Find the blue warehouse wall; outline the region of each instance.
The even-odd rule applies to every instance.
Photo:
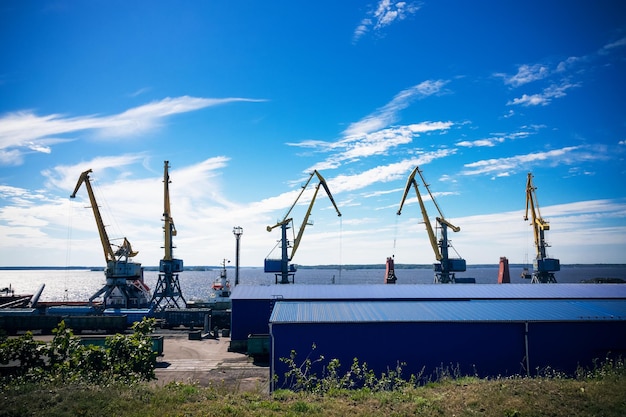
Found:
[[[549,368],[570,374],[574,374],[578,366],[589,368],[595,366],[594,361],[603,360],[608,356],[614,358],[621,357],[626,359],[626,321],[621,320],[613,321],[596,321],[548,322],[530,323],[528,336],[529,348],[529,363],[531,371],[540,372]]]
[[[271,389],[277,389],[289,386],[284,377],[289,368],[279,359],[288,357],[293,349],[297,354],[296,363],[301,364],[307,357],[313,361],[321,356],[325,356],[325,361],[314,364],[312,371],[321,377],[324,365],[331,359],[338,359],[342,365],[341,373],[348,371],[354,358],[366,363],[377,375],[395,368],[397,363],[403,363],[403,377],[408,378],[411,374],[420,375],[426,380],[436,377],[441,370],[463,375],[492,376],[526,375],[527,371],[532,375],[542,372],[547,368],[572,375],[578,366],[593,366],[594,360],[626,353],[626,321],[601,322],[528,322],[528,363],[526,356],[526,322],[407,322],[399,323],[379,322],[357,323],[275,323],[271,324],[272,348],[270,363],[270,374],[278,378]]]
[[[321,377],[323,365],[331,359],[340,359],[342,373],[348,371],[354,358],[366,363],[378,376],[389,369],[395,369],[398,363],[402,363],[403,377],[408,378],[411,374],[421,375],[425,378],[434,378],[441,369],[466,375],[488,376],[493,375],[509,375],[525,373],[524,366],[525,348],[523,323],[487,323],[483,322],[465,323],[454,322],[444,323],[396,323],[376,322],[372,323],[327,324],[311,323],[272,324],[271,329],[272,340],[271,375],[279,377],[273,388],[282,388],[286,383],[284,376],[288,369],[280,359],[289,356],[293,349],[297,354],[296,363],[300,364],[308,357],[313,361],[323,355],[327,360],[314,365],[312,371]]]
[[[268,324],[274,303],[274,300],[238,300],[232,299],[231,322],[231,340],[238,341],[246,341],[249,334],[267,334],[269,330]]]

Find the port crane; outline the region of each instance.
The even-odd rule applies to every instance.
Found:
[[[449,258],[449,249],[452,245],[448,239],[448,228],[455,232],[460,232],[460,227],[455,226],[445,219],[435,199],[430,190],[429,186],[426,182],[419,167],[415,167],[409,176],[406,185],[397,214],[400,215],[407,196],[412,185],[414,187],[428,235],[437,263],[433,264],[435,274],[434,283],[453,283],[456,281],[455,272],[462,272],[466,271],[466,263],[464,259],[460,258]],[[418,183],[415,177],[418,174],[438,212],[440,217],[436,217],[436,222],[441,231],[441,239],[438,241],[429,218],[421,195],[419,191]]]
[[[549,246],[545,240],[545,231],[550,230],[549,222],[543,219],[540,212],[536,194],[536,188],[532,182],[533,175],[529,172],[527,176],[526,191],[526,209],[524,217],[525,222],[529,220],[529,210],[531,214],[531,226],[533,227],[534,241],[536,252],[536,256],[533,265],[533,270],[532,274],[522,274],[522,277],[531,279],[531,283],[556,283],[556,279],[554,273],[560,270],[560,263],[559,259],[551,258],[547,256],[546,248]]]
[[[151,297],[149,289],[144,282],[143,269],[140,263],[133,262],[129,259],[136,256],[138,252],[134,251],[128,239],[124,236],[122,244],[114,250],[113,245],[110,241],[94,194],[89,175],[93,171],[89,169],[81,174],[70,198],[75,198],[80,187],[84,183],[87,190],[90,203],[95,219],[106,263],[104,272],[106,280],[105,285],[89,299],[90,304],[99,297],[103,297],[105,308],[142,308],[148,306]]]
[[[272,226],[267,226],[267,231],[270,232],[279,226],[281,229],[281,238],[280,242],[281,248],[281,259],[274,259],[266,258],[264,268],[265,273],[275,273],[276,281],[278,284],[278,277],[281,276],[280,284],[287,284],[293,281],[296,270],[296,266],[290,263],[295,255],[301,241],[306,226],[309,225],[309,218],[319,190],[320,186],[324,188],[338,215],[342,216],[337,206],[325,180],[317,170],[314,170],[301,190],[293,204],[287,212],[282,221]],[[319,180],[297,235],[291,245],[287,238],[287,229],[291,228],[293,223],[293,218],[289,217],[293,209],[311,181],[315,176]],[[291,252],[288,251],[291,246]]]
[[[163,213],[164,231],[164,257],[159,264],[159,274],[156,288],[153,294],[152,302],[152,306],[157,309],[162,310],[166,308],[186,308],[186,302],[183,296],[180,286],[178,273],[183,271],[183,260],[174,258],[173,255],[173,238],[177,233],[171,213],[170,204],[169,185],[171,182],[169,178],[169,161],[164,161],[164,209]]]

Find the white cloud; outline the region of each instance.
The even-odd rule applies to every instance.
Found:
[[[57,114],[38,116],[32,111],[21,111],[6,114],[0,117],[0,163],[7,165],[18,165],[22,163],[24,154],[29,151],[49,153],[53,150],[50,146],[73,139],[59,136],[90,130],[94,131],[99,138],[119,138],[143,133],[158,126],[163,119],[171,115],[193,111],[208,107],[234,102],[258,102],[263,100],[240,98],[229,98],[217,99],[183,96],[174,98],[168,98],[130,109],[117,115],[107,116],[87,116],[69,117]]]
[[[624,37],[618,40],[607,44],[603,46],[599,52],[601,54],[606,54],[617,48],[626,46],[626,37]]]
[[[319,143],[321,151],[331,152],[333,154],[325,160],[318,163],[308,170],[319,169],[317,170],[336,168],[346,161],[352,162],[369,157],[386,154],[389,150],[405,144],[411,143],[415,137],[418,137],[420,133],[435,132],[444,132],[451,128],[453,122],[423,122],[423,123],[399,126],[380,130],[375,132],[358,135],[354,135],[333,143]]]
[[[585,161],[596,160],[602,160],[607,158],[606,150],[599,148],[594,149],[589,147],[577,146],[573,146],[542,152],[538,152],[510,157],[489,159],[475,162],[463,165],[466,169],[461,172],[461,175],[478,175],[487,174],[500,175],[504,173],[516,172],[522,168],[526,170],[531,166],[537,163],[545,164],[547,161],[554,165],[566,164],[567,165]]]
[[[400,92],[388,103],[371,114],[359,121],[351,124],[344,132],[345,136],[363,135],[386,127],[395,122],[398,118],[398,112],[408,107],[414,99],[422,99],[440,93],[448,81],[442,80],[428,80]]]
[[[71,166],[63,165],[59,165],[50,170],[46,170],[42,171],[42,175],[46,178],[46,186],[62,190],[73,190],[78,180],[81,173],[89,169],[93,171],[92,177],[97,178],[106,178],[106,181],[112,181],[120,177],[125,178],[126,175],[121,174],[131,166],[143,160],[146,156],[142,154],[123,154],[116,156],[106,156],[98,157]],[[110,175],[111,172],[117,175]]]
[[[517,87],[539,80],[546,78],[550,73],[549,69],[545,66],[539,64],[531,65],[524,64],[518,68],[518,72],[514,75],[510,76],[506,74],[499,73],[495,75],[504,79],[505,84]]]
[[[371,29],[377,32],[397,21],[403,20],[409,16],[416,13],[420,7],[417,3],[409,3],[405,1],[385,0],[380,0],[375,9],[367,13],[369,17],[363,18],[355,30],[353,36],[353,42],[356,42]]]
[[[563,72],[569,70],[573,65],[586,58],[576,57],[570,57],[563,61],[561,62],[557,65],[556,72]]]
[[[453,121],[428,121],[405,125],[389,127],[392,123],[398,119],[397,113],[409,106],[414,99],[421,99],[441,92],[443,88],[448,82],[443,80],[428,80],[409,88],[401,91],[388,103],[363,119],[350,125],[343,133],[343,139],[333,142],[314,140],[308,140],[297,143],[287,143],[291,146],[314,149],[319,152],[329,152],[333,154],[326,159],[311,166],[305,171],[333,169],[340,167],[343,162],[348,161],[352,162],[368,157],[386,154],[389,150],[405,144],[411,143],[413,139],[421,134],[432,132],[445,132],[453,126]]]
[[[129,94],[130,97],[137,97],[148,92],[152,90],[152,88],[148,87],[143,87],[145,88],[141,88]]]
[[[23,162],[23,153],[16,149],[6,150],[0,149],[0,165],[9,166],[20,166]]]
[[[522,97],[516,98],[508,102],[507,105],[536,106],[540,105],[544,106],[550,104],[553,99],[566,96],[566,91],[571,88],[579,86],[578,84],[566,83],[559,85],[553,85],[547,88],[541,93],[531,95],[523,94]]]
[[[521,131],[503,134],[504,133],[496,134],[496,136],[489,138],[484,138],[472,141],[468,140],[460,141],[456,143],[456,146],[468,148],[479,147],[493,147],[508,140],[516,140],[521,138],[525,138],[535,133],[544,126],[536,125],[532,125],[530,126],[523,126]]]
[[[364,188],[376,183],[384,183],[404,178],[416,166],[420,166],[425,165],[437,159],[444,158],[455,153],[454,149],[444,149],[422,154],[414,158],[404,160],[396,163],[375,167],[357,174],[351,175],[339,175],[327,181],[330,187],[332,184],[332,189],[341,192],[353,191]]]
[[[471,141],[461,141],[456,143],[456,146],[471,148],[474,147],[493,147],[500,143],[504,142],[504,138],[490,138],[486,139],[482,139]]]

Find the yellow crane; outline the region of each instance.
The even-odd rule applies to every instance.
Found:
[[[452,246],[447,237],[447,229],[449,228],[454,232],[460,232],[460,227],[455,226],[445,219],[435,199],[430,190],[429,186],[426,182],[419,167],[415,167],[409,176],[405,188],[397,214],[400,215],[407,196],[412,185],[414,187],[420,207],[422,215],[432,249],[438,262],[433,264],[435,272],[434,283],[453,283],[456,281],[455,272],[462,272],[466,270],[466,263],[464,259],[458,258],[450,258],[448,249]],[[438,241],[430,221],[415,177],[418,174],[420,178],[438,212],[440,217],[436,217],[436,222],[441,228],[441,239]]]
[[[524,277],[531,278],[531,283],[556,283],[556,279],[554,273],[560,270],[560,259],[549,258],[545,249],[549,246],[545,240],[545,231],[550,230],[549,222],[542,218],[537,200],[536,189],[532,182],[533,175],[529,172],[527,176],[526,191],[526,209],[524,217],[525,222],[529,220],[529,211],[531,215],[531,226],[533,227],[534,243],[536,251],[536,255],[533,264],[533,271],[532,275],[521,275]]]
[[[85,184],[97,227],[106,263],[105,273],[106,281],[105,285],[89,299],[90,303],[102,295],[105,307],[142,308],[148,306],[150,299],[149,288],[144,284],[143,271],[140,263],[131,262],[130,258],[136,256],[137,252],[133,250],[130,243],[125,236],[123,242],[114,251],[105,228],[91,183],[89,175],[93,171],[89,169],[81,174],[70,198],[75,198],[82,184]]]
[[[281,259],[275,259],[265,258],[265,273],[275,273],[277,283],[278,281],[278,276],[281,276],[281,284],[289,283],[289,277],[294,277],[296,269],[294,265],[289,264],[295,255],[301,241],[306,226],[309,225],[309,218],[319,190],[320,186],[324,188],[338,215],[342,216],[337,206],[325,180],[317,170],[314,170],[301,190],[293,204],[287,212],[282,221],[272,226],[267,226],[267,231],[270,232],[277,227],[281,227]],[[309,205],[298,233],[293,242],[291,253],[289,255],[288,250],[290,244],[287,238],[287,230],[293,222],[293,218],[289,217],[293,209],[315,175],[319,181],[316,187],[311,201]]]
[[[177,233],[171,213],[170,204],[169,185],[171,182],[169,178],[169,161],[164,161],[164,209],[163,213],[164,229],[164,248],[165,254],[159,265],[159,275],[156,288],[153,294],[152,303],[153,307],[160,309],[171,308],[184,308],[186,305],[180,286],[178,273],[183,271],[183,259],[174,259],[173,254],[174,245],[173,238]]]

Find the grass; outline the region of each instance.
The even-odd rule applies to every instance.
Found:
[[[575,379],[558,377],[532,378],[481,379],[473,378],[448,379],[423,386],[392,391],[373,392],[366,390],[338,390],[322,395],[277,391],[272,395],[258,391],[236,393],[222,385],[200,387],[192,384],[174,383],[159,387],[152,384],[101,387],[87,386],[46,386],[24,385],[3,389],[0,416],[139,416],[372,416],[384,415],[388,417],[410,415],[431,416],[503,416],[507,417],[538,416],[598,416],[609,417],[626,415],[626,372],[617,372],[580,377]]]

